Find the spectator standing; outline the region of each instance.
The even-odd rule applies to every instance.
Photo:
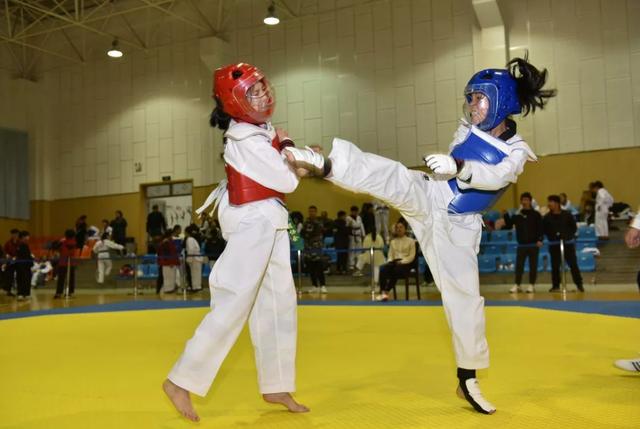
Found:
[[[345,274],[348,270],[348,251],[350,240],[351,230],[347,223],[347,216],[345,211],[339,211],[337,214],[337,218],[334,222],[334,245],[337,255],[336,270],[337,274]]]
[[[15,296],[12,291],[15,279],[15,261],[17,254],[19,242],[19,235],[20,231],[17,229],[12,229],[10,232],[10,237],[4,245],[5,260],[4,279],[4,288],[8,296]]]
[[[304,221],[301,233],[304,240],[304,261],[312,282],[313,287],[311,292],[319,292],[323,294],[327,293],[325,281],[324,270],[323,239],[323,226],[322,222],[317,216],[317,207],[312,205],[308,210],[308,218]]]
[[[21,231],[19,234],[19,242],[17,250],[15,267],[16,272],[17,292],[17,300],[30,299],[31,289],[31,284],[30,280],[31,274],[31,268],[33,264],[33,258],[29,246],[30,234],[26,231]]]
[[[357,206],[352,206],[350,209],[350,216],[346,217],[347,225],[350,229],[349,252],[349,268],[354,270],[357,256],[361,251],[354,250],[362,247],[362,241],[365,234],[364,227],[361,217],[359,215],[359,210]]]
[[[65,230],[65,236],[59,243],[59,251],[60,255],[57,267],[57,288],[53,299],[57,299],[61,298],[64,291],[65,283],[67,280],[67,276],[69,273],[68,280],[69,287],[67,296],[72,297],[75,290],[75,273],[78,262],[75,258],[77,254],[77,244],[75,240],[75,231],[71,229]]]
[[[165,218],[162,212],[159,211],[159,207],[156,203],[152,207],[152,211],[148,214],[146,222],[146,231],[148,235],[148,253],[153,253],[151,248],[155,238],[158,237],[162,237],[167,227]]]
[[[550,242],[549,249],[551,259],[552,277],[552,287],[549,292],[560,292],[560,271],[565,268],[561,266],[561,251],[559,241],[564,239],[564,257],[571,270],[572,278],[577,288],[580,292],[584,292],[582,277],[578,266],[574,241],[577,230],[577,226],[574,218],[570,213],[561,209],[560,202],[560,196],[551,194],[548,198],[548,204],[549,212],[543,217],[543,226],[544,232]]]
[[[118,210],[115,213],[115,218],[111,221],[110,225],[112,228],[112,237],[113,241],[121,245],[125,246],[126,242],[126,236],[127,222],[123,215],[122,211]]]
[[[172,231],[167,231],[164,236],[162,241],[158,248],[158,265],[161,267],[163,276],[163,282],[162,291],[165,293],[174,293],[176,290],[177,281],[176,276],[179,266],[179,253],[177,249],[172,235]]]
[[[542,221],[542,217],[539,212],[533,209],[532,204],[533,198],[529,192],[524,192],[520,198],[522,208],[514,217],[505,212],[504,218],[507,229],[511,229],[515,224],[516,234],[518,245],[516,258],[515,285],[510,289],[510,293],[522,292],[521,285],[525,262],[528,258],[529,264],[529,285],[526,289],[526,293],[534,293],[537,276],[539,250],[543,243],[544,234]]]
[[[608,240],[609,236],[608,220],[610,209],[614,202],[612,195],[605,189],[603,183],[599,181],[592,182],[591,191],[595,193],[595,224],[596,234],[599,239]]]
[[[75,225],[76,239],[76,245],[78,249],[82,249],[84,247],[87,237],[87,232],[88,226],[86,221],[87,217],[86,215],[81,215],[76,221]]]

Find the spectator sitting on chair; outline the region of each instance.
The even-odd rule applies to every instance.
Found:
[[[570,267],[573,280],[577,288],[580,292],[584,292],[582,277],[578,266],[575,248],[575,244],[566,242],[575,240],[577,230],[577,226],[574,218],[570,213],[561,209],[560,202],[560,197],[557,195],[549,195],[548,200],[549,213],[543,217],[543,229],[545,234],[550,242],[558,242],[564,239],[564,258],[566,262]],[[561,266],[561,251],[559,243],[555,244],[549,243],[549,250],[551,258],[552,278],[552,287],[549,292],[560,292],[560,271],[565,268]]]
[[[389,245],[388,262],[380,267],[380,293],[376,298],[377,301],[387,301],[389,291],[393,289],[398,279],[407,276],[412,267],[411,265],[416,256],[416,249],[415,240],[406,236],[406,228],[404,223],[399,221],[395,226],[395,237],[391,240]]]
[[[368,249],[374,248],[373,255],[373,267],[374,283],[379,284],[379,273],[380,267],[385,261],[384,255],[382,249],[384,246],[384,238],[378,233],[374,227],[369,234],[366,235],[363,242],[363,248]],[[366,251],[358,256],[356,263],[356,270],[353,274],[354,277],[359,277],[363,276],[362,270],[365,265],[371,265],[371,257],[372,259],[371,251]]]
[[[529,285],[526,290],[527,293],[534,293],[537,276],[537,272],[539,249],[543,244],[543,232],[542,217],[539,212],[533,209],[532,204],[532,197],[529,192],[525,192],[520,196],[521,208],[518,214],[511,216],[506,212],[504,218],[506,225],[506,229],[511,229],[515,224],[516,232],[516,237],[518,244],[516,260],[515,279],[515,285],[510,289],[510,293],[522,292],[521,284],[525,261],[529,259]]]
[[[32,274],[31,277],[31,286],[33,290],[39,286],[44,286],[47,280],[48,275],[53,269],[52,263],[45,258],[43,256],[40,260],[34,263],[31,269]]]

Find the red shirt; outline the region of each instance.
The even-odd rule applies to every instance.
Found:
[[[179,264],[178,252],[174,242],[172,240],[164,239],[158,248],[158,266],[178,266]]]
[[[18,247],[20,242],[18,241],[14,242],[11,238],[5,243],[4,248],[4,252],[10,257],[15,257],[17,254]]]
[[[61,243],[60,252],[60,257],[58,265],[59,266],[67,267],[68,263],[70,257],[71,259],[71,266],[77,266],[79,262],[73,258],[77,258],[76,246],[76,242],[75,238],[64,238],[59,242]]]

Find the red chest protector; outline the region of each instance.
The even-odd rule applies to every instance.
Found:
[[[264,200],[270,198],[278,198],[284,202],[285,198],[285,194],[266,187],[235,170],[231,165],[225,163],[225,169],[228,182],[227,187],[229,199],[230,203],[234,205],[240,205],[256,201]],[[290,140],[285,140],[282,144],[277,136],[272,141],[272,147],[279,152],[285,147],[292,144]]]

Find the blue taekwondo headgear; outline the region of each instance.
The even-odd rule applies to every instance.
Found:
[[[522,109],[518,97],[516,79],[505,69],[485,69],[474,74],[465,88],[464,94],[467,102],[471,102],[471,94],[475,92],[482,93],[489,101],[489,109],[486,117],[481,123],[477,125],[481,130],[486,131],[493,129],[502,122],[505,118],[511,114],[520,114]]]

